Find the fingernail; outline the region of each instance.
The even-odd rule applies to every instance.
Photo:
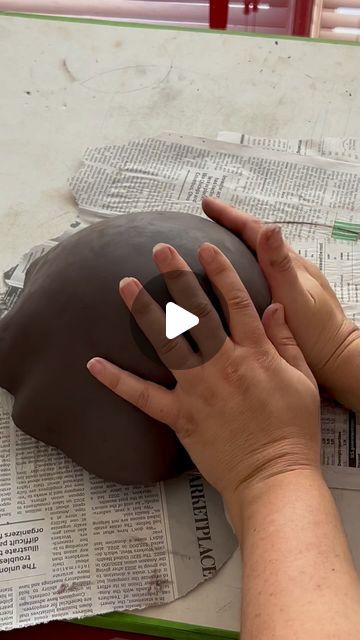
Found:
[[[275,318],[277,322],[281,322],[280,323],[285,321],[284,314],[284,307],[280,304],[274,304],[273,307],[272,312],[273,318]]]
[[[134,278],[130,277],[125,277],[120,281],[119,285],[120,291],[123,297],[128,298],[132,298],[136,296],[141,288],[141,283]]]
[[[215,252],[214,248],[211,244],[207,243],[205,243],[200,247],[199,252],[199,256],[204,263],[209,263],[213,260],[215,256]]]
[[[99,358],[93,358],[87,363],[87,367],[91,374],[95,377],[99,377],[104,371],[104,365],[101,359]]]
[[[213,202],[218,202],[218,198],[216,198],[213,196],[205,196],[202,198],[202,202],[208,201]]]
[[[278,225],[270,225],[266,232],[267,242],[270,247],[275,249],[280,247],[281,246],[283,241],[281,227]]]
[[[153,256],[156,262],[160,266],[166,266],[170,262],[172,255],[172,248],[168,245],[163,243],[159,243],[154,246],[153,251]]]

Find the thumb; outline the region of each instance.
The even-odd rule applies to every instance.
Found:
[[[268,337],[282,358],[287,362],[306,376],[313,385],[317,388],[317,384],[313,375],[285,320],[284,313],[284,307],[280,304],[273,304],[268,307],[264,313],[262,320],[265,331]]]
[[[277,225],[268,225],[261,230],[258,237],[257,246],[257,257],[265,276],[268,281],[274,297],[287,305],[288,301],[298,299],[299,291],[302,287],[288,246],[284,240],[281,232],[281,228]]]

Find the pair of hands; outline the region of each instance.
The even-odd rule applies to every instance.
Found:
[[[142,286],[135,278],[127,278],[120,283],[120,294],[141,328],[156,348],[159,356],[171,370],[177,382],[175,389],[171,391],[137,377],[99,358],[95,358],[88,363],[89,370],[96,378],[116,393],[156,419],[168,424],[173,429],[199,469],[211,484],[220,491],[228,504],[246,494],[249,489],[279,474],[298,469],[318,469],[320,457],[320,424],[319,397],[316,380],[341,402],[343,383],[337,385],[338,377],[342,375],[348,353],[358,336],[358,330],[347,320],[333,291],[317,267],[297,255],[284,243],[280,228],[274,225],[267,225],[216,200],[207,198],[203,204],[204,212],[211,218],[236,233],[254,250],[272,291],[273,303],[260,320],[246,291],[230,262],[217,248],[206,243],[199,248],[199,261],[214,287],[220,291],[228,308],[231,337],[224,336],[223,347],[207,362],[200,325],[191,331],[199,347],[196,366],[187,367],[186,363],[194,360],[194,354],[182,335],[171,341],[163,340],[154,327],[164,323],[163,312],[149,295],[144,297],[141,305],[133,305]],[[173,247],[161,244],[154,247],[154,260],[161,273],[190,271],[187,265]],[[194,314],[206,317],[219,336],[222,329],[221,324],[209,301],[201,291],[196,291],[200,307],[190,309]],[[166,282],[175,300],[184,305],[177,297],[177,282]]]

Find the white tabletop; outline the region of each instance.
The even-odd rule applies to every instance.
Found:
[[[149,136],[168,129],[195,135],[214,136],[221,130],[240,130],[253,135],[287,137],[360,136],[360,93],[358,79],[360,64],[360,47],[346,45],[222,34],[187,32],[74,23],[0,16],[0,271],[30,245],[63,228],[75,211],[67,190],[67,179],[76,169],[85,147],[89,145],[121,142],[131,137]]]
[[[74,217],[75,207],[67,188],[67,180],[77,167],[85,147],[97,144],[120,143],[130,138],[151,136],[170,129],[189,134],[214,137],[221,130],[242,131],[254,135],[285,138],[335,136],[360,136],[360,93],[358,81],[360,65],[360,47],[344,45],[224,34],[185,32],[40,20],[0,16],[0,272],[31,246],[60,232]],[[231,629],[238,629],[239,583],[238,563],[236,557],[212,580],[186,597],[164,608],[152,609],[148,615]],[[342,509],[350,508],[347,497],[341,495]],[[356,529],[349,534],[356,542]]]

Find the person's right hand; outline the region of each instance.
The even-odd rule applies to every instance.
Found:
[[[271,289],[273,301],[281,303],[285,308],[286,321],[318,382],[322,386],[339,401],[353,409],[359,409],[359,400],[348,393],[353,381],[346,379],[347,369],[350,377],[353,366],[354,357],[360,362],[360,330],[346,316],[334,292],[326,279],[317,266],[300,256],[285,243],[279,225],[265,224],[250,215],[242,213],[220,201],[212,198],[205,198],[203,202],[203,210],[208,217],[240,236],[248,246],[256,252],[258,260]]]

